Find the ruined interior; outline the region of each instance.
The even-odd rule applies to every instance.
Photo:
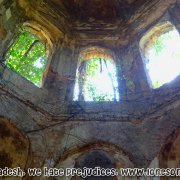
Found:
[[[157,88],[153,88],[145,64],[145,54],[153,39],[174,27],[180,33],[180,0],[174,0],[54,0],[0,0],[0,136],[0,168],[9,167],[21,167],[25,172],[28,167],[41,168],[46,167],[53,168],[94,167],[98,166],[106,168],[113,167],[117,169],[129,167],[144,168],[152,167],[157,168],[180,167],[180,75],[171,81]],[[6,65],[6,55],[12,43],[15,39],[19,27],[23,27],[36,36],[47,46],[48,58],[45,66],[40,85],[36,85]],[[83,88],[79,82],[79,97],[74,101],[74,91],[77,78],[77,72],[80,66],[80,59],[86,60],[93,57],[106,58],[112,59],[116,70],[117,86],[114,100],[90,101],[83,96]],[[63,177],[50,178],[55,179],[83,179],[80,177]],[[92,178],[93,179],[121,179],[121,176],[114,177]],[[48,179],[48,177],[26,177],[22,179]],[[126,179],[142,179],[145,177],[129,177]],[[21,179],[23,178],[7,177],[3,179]],[[159,177],[155,179],[172,179],[169,177]],[[79,78],[81,83],[83,79]]]

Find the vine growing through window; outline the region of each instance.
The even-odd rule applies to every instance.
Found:
[[[116,75],[116,69],[112,60],[107,59],[103,59],[100,57],[95,57],[88,60],[81,60],[80,67],[79,65],[77,81],[75,89],[75,100],[84,101],[117,101],[118,99],[118,93]]]

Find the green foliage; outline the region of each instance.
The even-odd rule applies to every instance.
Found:
[[[116,74],[115,72],[116,70],[111,60],[107,59],[101,59],[101,58],[97,56],[87,60],[81,59],[80,66],[78,70],[78,80],[76,83],[75,93],[77,91],[77,95],[75,94],[75,98],[76,99],[83,100],[88,101],[114,101],[117,97],[115,93],[118,91],[114,87],[114,83],[116,87]],[[81,99],[81,95],[82,96],[84,97]]]
[[[180,63],[180,47],[178,41],[179,43],[179,35],[178,31],[174,28],[171,29],[173,30],[171,30],[153,38],[156,38],[153,43],[151,47],[148,50],[148,56],[149,62],[147,62],[147,69],[148,69],[152,84],[152,87],[155,89],[161,87],[162,85],[171,81],[177,76],[179,75],[180,71],[179,67]]]
[[[155,51],[156,55],[160,54],[163,48],[163,45],[161,39],[157,38],[156,39],[153,44],[152,47]]]
[[[33,42],[37,40],[38,40],[37,37],[24,30],[21,30],[18,36],[10,47],[6,55],[6,59],[5,63],[7,67],[20,74],[24,77],[38,86],[40,85],[45,66],[46,65],[47,57],[45,48],[44,44],[43,44],[39,41],[32,46]],[[33,46],[32,47],[32,48],[29,47]]]
[[[135,85],[134,85],[133,81],[129,80],[126,80],[126,84],[129,89],[133,91],[135,89]]]
[[[158,54],[162,53],[163,50],[166,43],[168,43],[168,39],[170,39],[170,37],[169,33],[164,33],[166,34],[163,34],[155,39],[154,44],[153,42],[152,47],[155,51],[156,55],[160,55]]]
[[[92,77],[96,76],[99,71],[99,70],[100,66],[99,68],[100,64],[99,61],[100,63],[99,58],[94,58],[92,59],[87,62],[86,71],[86,75]]]
[[[154,82],[152,82],[152,86],[154,89],[159,88],[162,84],[160,82],[156,81]]]
[[[87,88],[88,92],[91,97],[93,101],[112,101],[113,97],[109,94],[106,93],[106,94],[102,92],[98,92],[95,86],[93,86],[90,82],[88,85],[87,83]]]
[[[94,101],[109,101],[113,100],[113,96],[111,94],[100,91],[94,84],[93,81],[95,80],[93,80],[100,72],[101,74],[101,68],[104,68],[105,71],[107,69],[104,66],[103,62],[100,63],[100,59],[97,57],[98,58],[94,58],[88,61],[86,67],[86,74],[85,91],[86,89],[85,93]],[[99,83],[101,83],[100,81]]]

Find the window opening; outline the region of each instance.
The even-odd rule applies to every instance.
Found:
[[[178,32],[175,28],[175,27],[171,25],[171,27],[168,27],[168,32],[163,29],[161,29],[162,33],[156,32],[151,37],[149,40],[149,44],[147,48],[145,50],[146,64],[146,68],[147,70],[152,83],[152,87],[154,88],[158,88],[164,84],[169,82],[176,78],[180,73],[180,36]]]
[[[104,49],[98,48],[94,48],[90,49],[85,53],[81,56],[77,74],[77,78],[75,87],[74,100],[85,101],[117,101],[119,97],[118,96],[118,88],[116,73],[116,68],[111,56],[107,54],[107,53]]]
[[[46,47],[40,39],[34,35],[23,29],[18,32],[18,36],[17,37],[8,50],[6,54],[6,59],[5,63],[7,67],[21,75],[33,83],[37,86],[41,86],[42,77],[45,69],[46,64],[48,57],[46,49]]]

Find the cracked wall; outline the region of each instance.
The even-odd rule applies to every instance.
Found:
[[[0,116],[5,117],[0,119],[1,131],[1,140],[9,130],[11,137],[6,138],[7,141],[19,138],[21,139],[17,142],[24,145],[21,160],[15,161],[22,163],[22,168],[29,167],[74,167],[77,158],[91,151],[103,151],[111,157],[118,168],[123,164],[122,166],[143,167],[148,167],[156,157],[159,159],[159,154],[166,143],[168,138],[180,125],[180,93],[179,89],[180,83],[180,78],[178,77],[172,82],[163,86],[156,90],[150,89],[145,72],[141,55],[139,49],[139,40],[145,34],[146,30],[156,24],[155,17],[157,14],[151,19],[152,14],[149,12],[151,20],[147,26],[140,26],[135,37],[123,45],[114,39],[108,40],[100,40],[98,35],[88,41],[87,35],[78,34],[77,36],[70,32],[69,27],[65,25],[66,20],[60,16],[57,12],[53,13],[54,12],[48,4],[43,8],[43,1],[38,1],[42,4],[36,8],[32,9],[35,5],[27,4],[31,1],[0,1],[1,5],[0,32],[2,39],[0,43],[1,50],[0,51],[1,62],[0,67]],[[119,85],[119,91],[121,98],[119,102],[73,102],[72,99],[79,54],[84,47],[88,47],[90,45],[95,45],[104,47],[111,50],[115,55]],[[52,53],[43,87],[39,88],[34,85],[16,73],[4,66],[3,61],[3,56],[16,30],[17,25],[27,22],[34,21],[45,29],[48,33],[53,45]],[[170,13],[168,17],[179,30],[179,18],[178,14],[179,0],[177,4],[169,8],[165,13]],[[0,158],[8,157],[6,151],[10,148],[15,148],[17,144],[11,142],[8,148],[3,138],[0,148],[5,147],[0,152]],[[14,151],[8,160],[6,160],[8,166],[14,162],[18,156],[19,151]],[[27,152],[28,147],[31,153],[28,157],[28,164],[26,164]],[[166,9],[163,3],[163,7],[159,14],[164,14]],[[132,36],[126,30],[124,35]],[[138,20],[137,24],[140,24],[141,20]],[[13,124],[12,128],[8,123]],[[9,129],[5,132],[1,130]],[[162,157],[165,162],[166,158]],[[136,16],[140,16],[137,12]]]

